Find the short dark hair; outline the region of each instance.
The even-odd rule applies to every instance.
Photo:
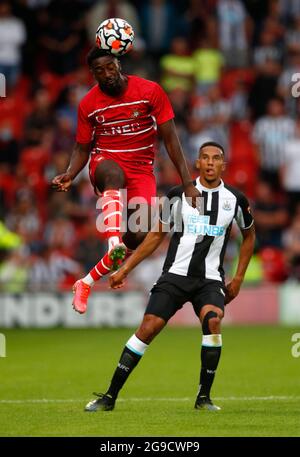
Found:
[[[215,147],[221,150],[224,157],[225,157],[225,151],[223,146],[218,143],[214,141],[207,141],[202,144],[199,149],[199,156],[201,152],[205,147],[211,146]]]
[[[97,59],[98,58],[106,56],[110,56],[114,58],[117,58],[113,54],[106,50],[100,48],[96,46],[92,47],[94,48],[91,48],[87,55],[87,62],[89,66],[90,67],[91,67],[93,60]]]

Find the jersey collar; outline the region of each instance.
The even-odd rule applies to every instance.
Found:
[[[221,182],[218,187],[212,188],[208,188],[204,186],[200,183],[200,179],[198,176],[196,179],[196,188],[201,191],[209,192],[213,192],[221,190],[224,186],[224,183],[222,179],[221,178]]]

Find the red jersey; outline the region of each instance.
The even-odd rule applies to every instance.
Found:
[[[91,143],[94,139],[94,152],[99,153],[115,153],[123,160],[132,160],[153,161],[157,126],[175,117],[168,97],[163,90],[157,83],[135,76],[129,75],[127,89],[121,96],[113,97],[102,92],[98,85],[93,87],[80,102],[78,110],[78,122],[76,139],[77,143]]]

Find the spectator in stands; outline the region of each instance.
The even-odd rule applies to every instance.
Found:
[[[0,5],[0,73],[4,74],[6,79],[7,85],[9,88],[13,88],[17,82],[21,71],[22,59],[21,47],[26,42],[26,30],[23,22],[21,19],[17,18],[12,15],[10,2],[5,0],[1,0]]]
[[[275,36],[267,30],[262,30],[259,41],[259,45],[253,49],[253,62],[257,69],[265,65],[268,60],[276,62],[280,64],[282,61],[283,56],[283,52],[282,48],[277,45]]]
[[[247,13],[243,4],[240,0],[218,0],[217,8],[219,39],[221,49],[225,57],[226,65],[230,67],[242,67],[247,65],[248,59],[248,50],[247,27],[249,30],[250,19],[247,15]]]
[[[22,248],[18,248],[8,253],[7,257],[4,261],[0,263],[0,291],[5,293],[14,294],[20,294],[25,292],[27,284],[28,278],[29,263],[28,258],[28,254]]]
[[[272,184],[275,188],[279,189],[279,179],[278,172],[279,168],[283,162],[283,150],[286,142],[293,138],[295,131],[295,124],[294,120],[285,114],[284,103],[282,99],[278,97],[270,100],[267,109],[267,114],[261,118],[255,123],[253,131],[253,140],[256,146],[257,156],[260,165],[262,178]]]
[[[19,145],[14,136],[14,134],[11,123],[5,122],[0,126],[0,163],[4,163],[8,165],[12,169],[16,164],[18,159],[19,153]]]
[[[42,36],[40,36],[40,44],[42,48],[42,52],[46,58],[49,69],[56,74],[63,75],[70,73],[78,68],[80,60],[80,53],[84,40],[82,36],[83,32],[80,26],[80,20],[73,17],[73,15],[67,18],[70,13],[70,8],[64,8],[64,3],[56,2],[50,5],[46,23],[42,31]]]
[[[288,140],[285,144],[283,150],[283,159],[281,169],[281,179],[282,187],[287,194],[289,211],[291,216],[295,214],[295,210],[297,205],[300,201],[300,115],[296,121],[296,126],[295,135]]]
[[[289,277],[300,281],[300,207],[298,203],[298,209],[293,220],[291,225],[285,232],[283,237],[283,241],[284,251],[286,258],[289,271]]]
[[[299,0],[280,0],[278,1],[279,5],[279,9],[281,18],[286,22],[288,22],[294,19],[295,17],[300,16],[300,4]]]
[[[123,57],[122,62],[122,66],[124,73],[129,74],[138,74],[140,77],[151,80],[156,81],[159,79],[160,72],[156,61],[147,53],[146,44],[144,40],[139,37],[135,37],[133,47],[130,52]]]
[[[231,117],[233,121],[241,121],[249,119],[250,114],[248,104],[248,88],[246,82],[242,79],[240,79],[235,82],[234,89],[233,93],[232,93],[230,98],[231,112]]]
[[[25,128],[29,130],[34,129],[40,130],[55,126],[55,115],[48,91],[43,87],[39,87],[36,91],[33,96],[32,110],[31,114],[27,118]]]
[[[206,94],[209,88],[217,84],[220,80],[224,63],[224,59],[220,50],[213,44],[212,40],[206,38],[201,40],[199,45],[193,54],[194,62],[195,80],[196,78],[197,92],[200,94]]]
[[[162,73],[161,80],[161,84],[167,93],[168,93],[175,89],[180,89],[189,92],[192,90],[194,81],[194,59],[190,54],[190,50],[187,39],[177,35],[171,42],[171,46],[170,53],[163,56],[160,60],[160,66]]]
[[[57,290],[63,285],[64,281],[68,275],[76,276],[82,274],[81,268],[78,263],[67,256],[58,252],[54,249],[49,247],[45,244],[41,244],[37,249],[36,254],[32,260],[32,265],[29,274],[29,285],[30,289],[35,291],[40,290],[46,290],[50,291]]]
[[[55,249],[60,249],[64,251],[67,251],[72,248],[76,240],[74,227],[71,221],[62,216],[57,216],[56,218],[46,224],[44,238],[47,244],[51,247]]]
[[[277,194],[273,191],[271,186],[268,182],[260,181],[256,187],[256,196],[254,206],[254,215],[258,247],[260,249],[267,247],[275,247],[279,248],[282,247],[282,234],[288,223],[288,214],[284,202],[280,202]]]
[[[281,13],[278,0],[269,0],[268,5],[268,12],[262,23],[262,29],[266,30],[275,36],[277,45],[281,47],[284,43],[284,35],[286,31],[283,19]]]
[[[73,125],[72,120],[70,116],[64,115],[61,112],[56,118],[56,125],[54,131],[51,147],[51,149],[53,156],[61,154],[65,156],[67,153],[69,157],[69,151],[72,150],[73,145],[74,141]]]
[[[58,103],[59,106],[57,110],[57,114],[58,118],[68,119],[71,125],[73,135],[75,135],[77,124],[77,118],[78,102],[76,89],[71,86],[67,86],[63,91],[60,102],[59,100]]]
[[[266,114],[267,105],[272,98],[276,96],[277,90],[277,84],[279,75],[281,70],[281,66],[279,64],[276,60],[266,59],[264,63],[260,65],[256,68],[256,76],[253,84],[250,91],[249,96],[249,106],[251,110],[252,118],[255,120],[260,117]]]
[[[17,196],[15,207],[7,214],[5,222],[8,228],[16,233],[21,236],[28,245],[38,238],[39,238],[42,225],[41,226],[42,222],[39,214],[36,208],[34,196],[30,192],[25,190]]]
[[[215,9],[217,1],[205,0],[200,1],[198,0],[189,0],[189,4],[186,11],[184,15],[184,24],[183,29],[187,31],[187,35],[191,49],[194,50],[196,49],[199,42],[205,38],[211,39],[216,38],[218,34],[217,29],[217,22],[215,18]]]
[[[300,51],[300,12],[299,10],[299,15],[293,18],[293,27],[289,28],[285,37],[285,43],[287,51],[287,52],[294,53],[292,52],[299,53]],[[300,1],[299,4],[300,6]]]
[[[176,26],[179,21],[179,17],[176,10],[176,2],[172,2],[168,0],[148,0],[141,3],[141,31],[146,42],[147,52],[156,57],[161,57],[161,55],[169,51],[172,38],[176,35],[181,28]]]
[[[287,59],[287,64],[282,72],[279,77],[277,88],[277,93],[285,100],[285,104],[287,111],[291,116],[295,116],[297,109],[297,98],[292,96],[292,87],[295,83],[293,76],[300,73],[300,51],[293,51],[288,54]]]
[[[213,141],[218,142],[223,145],[228,149],[228,125],[231,114],[229,101],[222,98],[219,87],[216,85],[208,89],[207,96],[203,98],[199,97],[197,105],[193,109],[189,123],[191,150],[193,150],[195,155],[191,160],[195,159],[200,145],[206,141]]]

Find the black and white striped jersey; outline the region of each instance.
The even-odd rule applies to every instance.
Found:
[[[284,160],[284,155],[283,150],[287,141],[293,138],[295,131],[295,121],[287,116],[281,116],[277,118],[270,116],[264,116],[255,123],[252,136],[254,141],[259,147],[259,152],[261,161],[261,165],[263,169],[277,171],[280,165],[282,165]]]
[[[223,264],[225,251],[234,218],[241,229],[249,229],[253,223],[253,218],[250,211],[249,203],[245,195],[236,189],[221,182],[219,186],[213,189],[209,189],[201,185],[199,178],[193,183],[202,194],[203,200],[203,210],[201,215],[198,210],[190,206],[185,198],[182,186],[174,187],[169,193],[161,211],[160,219],[162,223],[172,226],[174,231],[170,243],[163,269],[164,273],[168,272],[173,274],[224,281],[224,275]]]

